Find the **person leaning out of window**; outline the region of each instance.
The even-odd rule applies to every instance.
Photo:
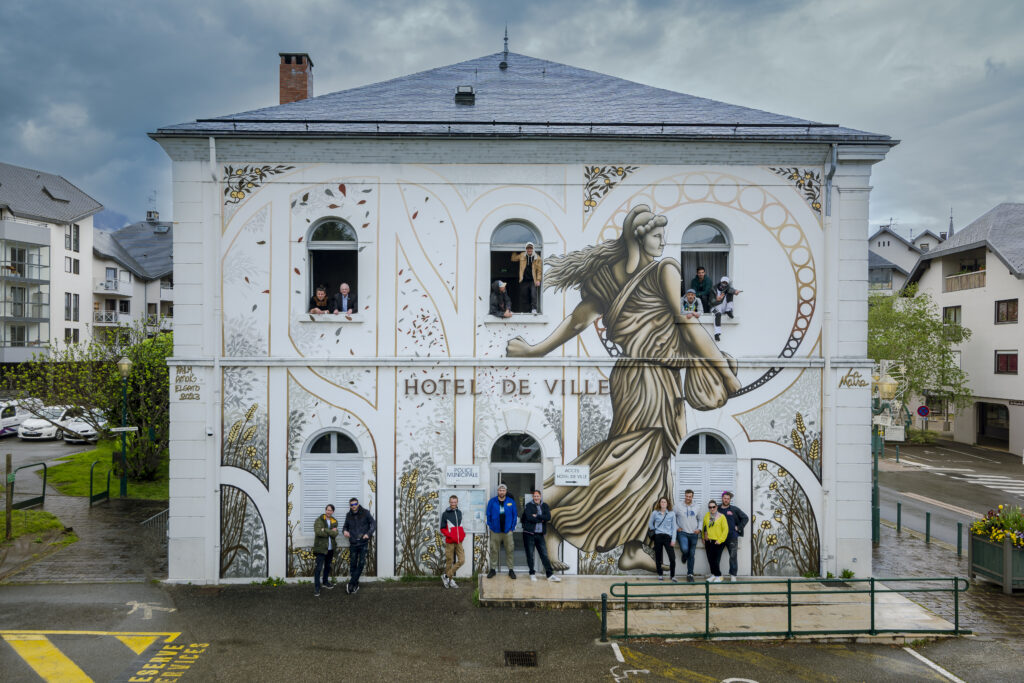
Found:
[[[707,582],[720,582],[722,579],[720,566],[721,556],[729,534],[729,528],[725,516],[718,511],[718,503],[711,499],[708,504],[708,511],[703,518],[702,533],[711,574]]]
[[[670,580],[676,583],[675,572],[676,566],[674,549],[675,543],[676,522],[671,503],[666,497],[661,497],[650,516],[648,528],[654,535],[655,557],[659,582],[664,579],[662,560],[663,551],[667,553],[670,567]]]
[[[332,308],[332,302],[327,293],[327,286],[324,284],[317,284],[314,295],[310,298],[309,313],[314,314],[326,314],[331,312]]]

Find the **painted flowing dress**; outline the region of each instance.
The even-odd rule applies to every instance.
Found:
[[[649,511],[661,496],[671,497],[670,459],[685,434],[684,398],[696,409],[707,410],[723,406],[728,396],[722,373],[735,374],[735,363],[723,354],[717,359],[695,358],[682,328],[690,323],[677,323],[677,311],[664,300],[660,269],[680,266],[672,258],[652,262],[634,274],[623,288],[614,281],[610,265],[601,268],[582,284],[582,295],[608,304],[602,316],[608,337],[624,351],[610,372],[610,392],[613,416],[607,439],[593,446],[571,463],[590,466],[590,485],[586,487],[556,487],[551,477],[545,483],[545,492],[552,505],[552,524],[565,539],[581,550],[605,552],[628,541],[642,540],[646,533]],[[708,334],[698,326],[697,333]],[[685,370],[685,384],[680,373]]]

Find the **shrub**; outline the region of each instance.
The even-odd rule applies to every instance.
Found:
[[[911,428],[907,430],[907,442],[920,445],[929,445],[935,443],[937,437],[935,433],[929,430],[922,430]]]

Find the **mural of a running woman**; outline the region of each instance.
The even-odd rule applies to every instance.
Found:
[[[654,215],[646,205],[636,205],[625,218],[619,238],[548,260],[545,287],[557,290],[577,288],[583,299],[548,338],[532,345],[519,336],[507,342],[507,356],[542,357],[574,337],[601,318],[609,338],[624,351],[609,374],[613,417],[607,438],[584,452],[572,464],[590,466],[589,487],[557,487],[551,478],[544,483],[545,497],[551,508],[553,532],[547,535],[552,559],[562,537],[580,550],[604,552],[623,545],[619,569],[654,569],[654,560],[641,549],[650,509],[661,496],[671,497],[670,458],[686,433],[683,398],[697,410],[711,410],[725,405],[728,395],[740,388],[735,361],[720,351],[702,324],[684,319],[680,312],[681,271],[678,261],[663,257],[667,217]]]

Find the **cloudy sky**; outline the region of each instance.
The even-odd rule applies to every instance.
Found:
[[[951,206],[959,228],[999,203],[1024,199],[1024,2],[952,0],[767,1],[592,0],[588,2],[415,0],[404,2],[264,0],[146,2],[123,0],[88,3],[59,0],[4,0],[0,6],[0,160],[61,174],[107,206],[106,225],[140,219],[151,206],[170,216],[169,160],[146,133],[160,126],[277,104],[278,51],[308,51],[315,62],[315,94],[322,94],[498,52],[504,25],[508,22],[511,50],[669,89],[794,116],[888,134],[903,141],[873,173],[871,227],[893,220],[902,232],[945,228]]]

